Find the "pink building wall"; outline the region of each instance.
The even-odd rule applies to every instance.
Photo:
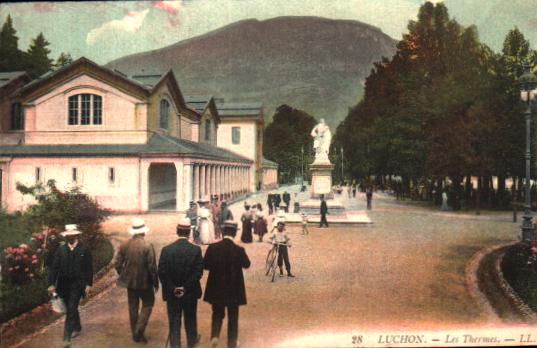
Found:
[[[107,143],[143,143],[147,141],[147,104],[143,101],[135,98],[107,84],[86,75],[82,75],[75,78],[67,83],[60,85],[52,91],[25,105],[25,115],[26,144],[84,144]],[[68,97],[83,93],[95,94],[102,97],[102,125],[68,125]],[[96,136],[104,134],[100,132],[105,132],[106,136]]]

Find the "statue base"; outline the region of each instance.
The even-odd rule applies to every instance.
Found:
[[[323,194],[325,199],[333,199],[334,195],[332,191],[332,178],[331,174],[333,169],[334,169],[334,165],[329,162],[320,162],[316,161],[310,165],[310,171],[312,176],[311,183],[311,199],[319,199]]]

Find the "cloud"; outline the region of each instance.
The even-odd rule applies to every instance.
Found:
[[[174,27],[179,24],[179,17],[178,19],[179,12],[183,5],[183,1],[168,1],[162,0],[154,3],[153,6],[155,8],[163,11],[167,13],[169,24]]]
[[[101,36],[107,33],[112,32],[118,33],[119,32],[126,32],[130,33],[135,32],[141,28],[149,9],[137,12],[133,11],[128,13],[125,17],[119,20],[112,20],[103,24],[100,27],[92,29],[87,35],[86,42],[89,46],[94,45]]]
[[[44,3],[34,3],[33,5],[33,9],[38,12],[49,12],[54,10],[55,3],[50,3],[46,2]]]

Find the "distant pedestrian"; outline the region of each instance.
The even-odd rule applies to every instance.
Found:
[[[256,222],[255,220],[256,229],[255,229],[258,236],[258,242],[262,242],[263,241],[263,237],[267,232],[267,221],[262,211],[258,209],[257,213]]]
[[[228,321],[227,348],[237,348],[239,305],[246,305],[246,293],[242,268],[250,268],[250,261],[244,249],[233,242],[237,231],[237,224],[232,221],[226,221],[223,231],[224,239],[209,246],[206,252],[203,263],[205,269],[209,271],[204,297],[204,300],[212,305],[211,341],[212,347],[217,347],[221,329],[227,308]]]
[[[366,192],[367,205],[367,209],[370,210],[372,209],[372,202],[373,194],[372,189],[373,188],[369,187]]]
[[[304,235],[309,234],[308,225],[308,217],[306,213],[304,211],[301,215],[302,221],[302,234]]]
[[[198,211],[197,205],[194,201],[190,201],[190,206],[188,210],[187,211],[186,216],[190,219],[191,233],[191,237],[192,241],[196,244],[201,244],[201,241],[199,237],[199,231],[197,227],[198,221]]]
[[[320,222],[320,226],[318,227],[323,227],[323,223],[325,226],[326,227],[328,227],[328,224],[326,216],[328,212],[328,209],[327,204],[324,198],[324,195],[322,195],[321,196],[320,215],[321,215]]]
[[[448,201],[448,195],[446,191],[443,191],[442,196],[442,203],[441,210],[443,211],[447,211],[449,210]]]
[[[283,196],[283,201],[285,204],[286,205],[285,212],[288,213],[288,211],[290,204],[291,197],[289,193],[286,191],[284,191]]]
[[[274,210],[274,205],[273,194],[271,193],[270,192],[267,196],[267,204],[269,211],[269,215],[272,215]]]
[[[188,237],[190,229],[190,223],[188,219],[181,219],[176,228],[177,240],[163,248],[159,260],[158,273],[162,286],[162,293],[163,299],[166,303],[169,327],[168,339],[172,348],[181,347],[181,316],[184,320],[188,348],[196,346],[200,339],[197,329],[197,303],[202,294],[200,282],[203,272],[203,261],[201,248],[189,242]]]
[[[79,302],[81,298],[87,295],[93,283],[93,274],[92,257],[89,248],[80,243],[79,238],[81,232],[77,229],[77,225],[71,224],[65,226],[65,231],[60,234],[66,239],[67,243],[58,247],[53,260],[48,276],[48,290],[49,294],[57,293],[63,300],[66,306],[66,313],[63,337],[63,347],[70,347],[71,343],[71,338],[77,337],[82,330],[78,308]]]
[[[218,215],[218,222],[220,234],[223,229],[224,223],[224,222],[228,220],[234,220],[233,215],[227,204],[225,200],[221,202],[220,211]],[[218,239],[219,239],[223,238],[222,237],[221,233]]]
[[[276,212],[280,206],[281,200],[281,195],[279,193],[275,193],[273,197],[274,197],[275,207]]]
[[[351,184],[349,182],[347,185],[347,190],[348,198],[351,198],[352,190]]]
[[[356,183],[353,183],[352,188],[352,193],[354,199],[356,197],[356,193],[357,189]]]
[[[251,243],[252,241],[252,219],[250,209],[250,205],[246,204],[245,204],[244,208],[246,208],[241,217],[242,226],[241,241],[244,243]]]
[[[145,240],[145,235],[150,231],[142,219],[134,219],[129,231],[132,237],[121,246],[115,260],[115,268],[119,276],[118,281],[119,285],[127,288],[130,324],[132,337],[135,342],[147,342],[144,332],[149,320],[154,305],[155,299],[154,293],[158,290],[159,285],[158,280],[156,258],[153,245]],[[140,300],[142,305],[140,310]]]
[[[220,205],[218,195],[213,195],[212,200],[212,202],[210,206],[211,216],[212,214],[212,220],[214,228],[214,236],[215,240],[220,238],[221,233],[219,223]]]
[[[273,230],[269,238],[271,239],[272,243],[278,245],[278,258],[277,262],[279,269],[280,277],[284,276],[282,267],[283,267],[284,262],[288,277],[295,277],[291,272],[291,267],[289,259],[288,250],[289,245],[290,247],[289,240],[290,240],[285,230],[285,221],[280,219],[277,223],[276,231]]]
[[[212,216],[208,206],[208,198],[199,199],[198,203],[200,207],[198,210],[198,229],[200,237],[201,244],[209,244],[215,241],[215,237],[214,226]]]

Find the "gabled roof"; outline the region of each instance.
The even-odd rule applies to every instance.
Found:
[[[128,94],[141,99],[149,96],[150,90],[135,80],[130,79],[120,72],[106,68],[84,57],[81,57],[70,64],[53,71],[47,73],[22,88],[19,93],[20,97],[27,102],[35,99],[49,92],[55,88],[60,84],[64,83],[81,74],[85,74],[109,84]]]
[[[139,157],[170,155],[185,157],[201,158],[230,161],[245,163],[253,163],[250,159],[246,158],[228,150],[210,145],[205,143],[199,143],[154,133],[146,144],[89,144],[67,145],[10,145],[0,146],[0,156],[25,157],[53,157],[60,156],[64,157],[93,156],[134,156]]]
[[[22,81],[23,83],[27,83],[31,81],[31,77],[24,71],[16,71],[12,72],[0,72],[0,96],[6,91],[9,86],[17,81]],[[12,90],[9,94],[15,93],[15,90]]]
[[[211,96],[185,96],[186,105],[195,110],[200,114],[204,114],[205,110],[210,109],[216,120],[216,123],[220,123],[220,116],[213,97]]]
[[[263,118],[263,107],[262,103],[250,103],[224,102],[220,100],[217,100],[216,104],[219,114],[222,119],[229,118]]]

